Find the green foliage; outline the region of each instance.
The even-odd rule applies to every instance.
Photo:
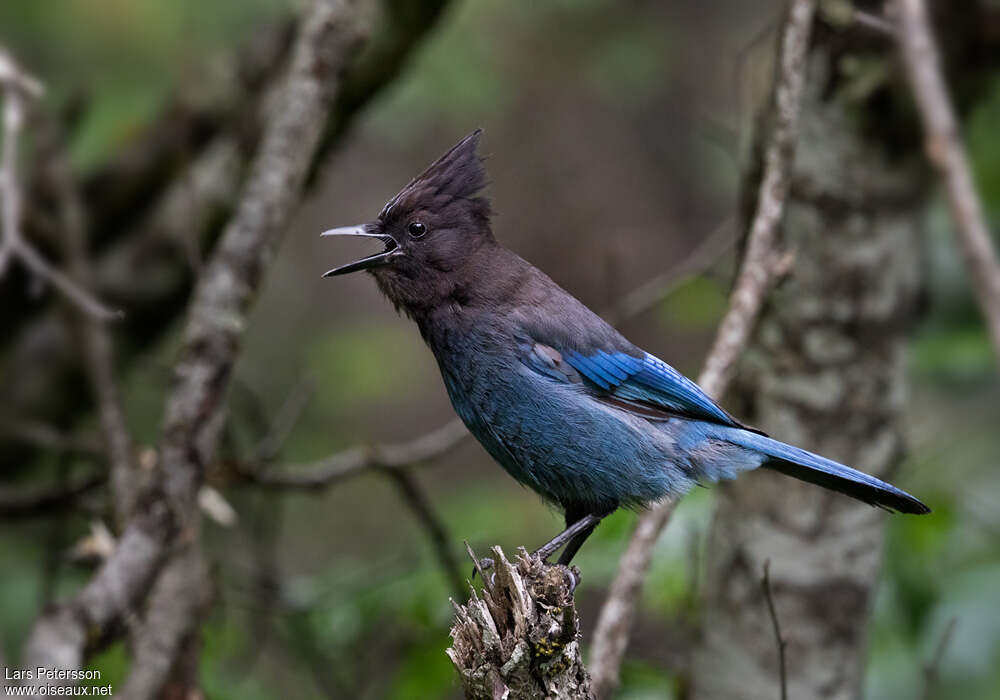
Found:
[[[626,659],[623,663],[621,671],[621,692],[615,697],[619,700],[673,700],[682,696],[677,691],[675,679],[660,667],[648,661]]]
[[[949,325],[929,330],[916,339],[913,345],[912,358],[914,369],[923,374],[937,378],[943,381],[966,383],[989,375],[995,366],[994,350],[985,329],[979,322],[974,325]]]
[[[662,322],[669,327],[687,331],[703,331],[712,329],[726,310],[727,298],[723,287],[716,281],[704,276],[693,276],[684,282],[667,298],[660,304],[659,311]]]
[[[339,326],[320,334],[310,345],[306,354],[306,373],[315,380],[317,408],[327,416],[336,416],[393,400],[399,400],[417,389],[424,374],[410,358],[417,353],[409,353],[406,349],[418,350],[419,339],[409,329],[397,324],[383,324],[362,322],[351,326]]]

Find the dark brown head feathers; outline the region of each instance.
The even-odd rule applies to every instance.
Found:
[[[487,184],[483,160],[477,152],[482,130],[478,128],[460,141],[415,178],[386,204],[379,216],[381,220],[391,219],[394,210],[402,203],[418,201],[443,205],[452,199],[473,199]]]

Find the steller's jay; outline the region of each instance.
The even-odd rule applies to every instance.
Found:
[[[567,530],[537,551],[545,558],[566,543],[559,562],[566,565],[602,518],[620,507],[640,508],[665,497],[681,495],[697,483],[734,478],[741,472],[763,466],[889,510],[918,514],[930,512],[923,503],[888,483],[823,457],[776,440],[737,421],[691,381],[664,362],[637,347],[542,272],[496,242],[492,232],[490,203],[478,194],[486,185],[486,176],[477,148],[481,133],[478,129],[458,143],[388,202],[373,223],[330,230],[321,235],[369,236],[385,244],[383,251],[326,272],[325,277],[367,269],[394,306],[413,320],[436,358],[452,404],[473,435],[512,476],[564,510]]]

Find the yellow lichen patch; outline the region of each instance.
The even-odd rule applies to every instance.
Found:
[[[552,656],[563,646],[557,641],[553,641],[546,638],[536,642],[534,646],[534,650],[537,655],[548,657]]]

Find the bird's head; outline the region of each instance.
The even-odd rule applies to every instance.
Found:
[[[380,287],[395,305],[411,315],[446,301],[469,274],[468,263],[483,246],[494,242],[490,226],[490,206],[487,198],[476,195],[486,186],[486,175],[477,149],[482,131],[477,130],[464,138],[390,199],[376,219],[367,224],[337,228],[324,232],[322,236],[357,236],[373,238],[385,245],[383,250],[351,263],[329,270],[324,278],[366,269],[374,275]]]

